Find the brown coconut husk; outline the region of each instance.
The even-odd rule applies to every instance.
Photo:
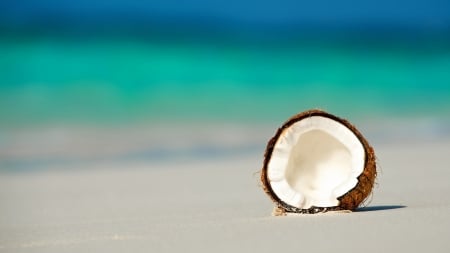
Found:
[[[267,145],[264,156],[263,167],[261,171],[261,179],[264,190],[276,205],[276,215],[282,215],[286,213],[305,213],[309,214],[320,213],[331,211],[348,210],[353,211],[369,196],[373,188],[377,174],[376,167],[376,159],[374,150],[360,132],[356,128],[355,126],[346,120],[318,109],[314,109],[312,110],[304,111],[288,119],[277,131],[274,137],[270,139]],[[279,199],[272,189],[267,177],[267,168],[275,145],[282,132],[298,121],[313,116],[320,116],[329,118],[343,124],[355,134],[362,144],[365,150],[365,163],[364,170],[358,178],[358,182],[356,186],[343,195],[338,198],[339,202],[339,206],[325,207],[312,207],[308,209],[303,209],[292,206]]]

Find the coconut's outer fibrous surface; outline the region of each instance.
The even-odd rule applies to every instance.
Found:
[[[346,120],[320,110],[315,109],[300,113],[292,117],[283,124],[277,131],[274,137],[269,140],[264,156],[263,167],[261,173],[261,179],[264,190],[276,204],[276,215],[282,215],[286,213],[316,213],[341,210],[354,210],[368,197],[372,190],[376,176],[376,166],[374,150],[358,130],[350,123]],[[268,176],[268,169],[274,150],[275,146],[285,131],[298,122],[314,116],[323,117],[339,123],[349,129],[356,137],[362,145],[364,149],[364,168],[357,178],[357,182],[355,186],[342,195],[337,198],[338,202],[336,205],[328,206],[311,206],[307,208],[300,208],[289,204],[278,196],[272,188],[270,180]]]

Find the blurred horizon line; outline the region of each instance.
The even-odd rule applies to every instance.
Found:
[[[174,42],[182,43],[189,42],[214,42],[237,43],[244,44],[248,43],[254,46],[259,46],[275,44],[283,45],[301,42],[308,43],[330,43],[335,44],[361,43],[373,45],[390,43],[394,45],[409,46],[428,44],[432,43],[434,48],[440,44],[447,48],[450,40],[450,27],[443,29],[431,29],[408,26],[392,26],[376,25],[366,26],[362,25],[344,26],[308,25],[270,26],[263,28],[255,26],[237,26],[221,25],[216,23],[199,25],[186,23],[157,23],[137,24],[133,26],[124,25],[117,27],[109,27],[101,25],[92,25],[68,24],[53,22],[53,26],[49,24],[19,25],[5,24],[0,22],[0,41],[35,38],[40,39],[99,39],[130,40]]]

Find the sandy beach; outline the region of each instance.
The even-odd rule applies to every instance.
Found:
[[[143,159],[147,153],[128,159],[115,160],[107,159],[90,159],[86,162],[70,162],[40,163],[41,168],[36,170],[19,170],[3,169],[0,173],[0,252],[6,252],[450,252],[450,187],[449,180],[450,148],[450,138],[418,139],[412,138],[408,141],[374,141],[379,167],[378,183],[367,205],[350,214],[332,214],[271,217],[273,205],[259,185],[259,171],[261,167],[264,143],[271,135],[274,129],[268,128],[252,135],[253,141],[243,140],[252,147],[220,155],[211,154],[202,158],[195,157],[195,152],[172,159]],[[31,148],[27,153],[2,153],[3,159],[15,157],[28,157],[34,152]],[[238,139],[228,141],[228,151],[242,144]],[[109,148],[113,157],[120,151]],[[205,145],[214,151],[214,145]],[[78,156],[85,157],[82,151]]]

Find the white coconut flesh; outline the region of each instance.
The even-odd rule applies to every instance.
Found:
[[[313,207],[330,207],[339,205],[338,198],[348,192],[357,185],[359,175],[363,172],[365,163],[365,150],[358,138],[351,130],[341,123],[326,117],[318,116],[312,116],[300,120],[283,131],[276,142],[267,168],[267,177],[272,190],[279,199],[292,206],[303,209],[307,209]]]

